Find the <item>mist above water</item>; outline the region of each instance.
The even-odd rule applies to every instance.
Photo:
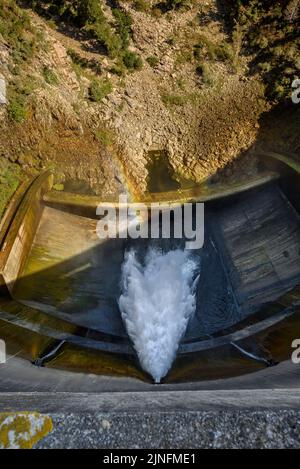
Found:
[[[170,369],[177,353],[179,343],[185,332],[189,321],[195,312],[196,304],[196,286],[199,279],[199,260],[192,257],[191,251],[177,249],[164,253],[157,249],[149,248],[143,263],[138,260],[136,252],[132,249],[126,253],[122,269],[122,293],[119,299],[119,305],[124,323],[138,355],[141,365],[145,371],[151,374],[156,383],[160,382]]]

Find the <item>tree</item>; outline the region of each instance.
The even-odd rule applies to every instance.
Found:
[[[79,25],[83,26],[87,24],[92,24],[100,22],[105,18],[102,11],[101,4],[98,0],[78,0],[77,11],[77,21]]]

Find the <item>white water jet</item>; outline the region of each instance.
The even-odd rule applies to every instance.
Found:
[[[123,320],[136,350],[143,369],[152,375],[156,383],[159,383],[169,370],[175,358],[180,341],[186,330],[189,321],[195,311],[196,305],[195,289],[198,281],[199,261],[193,260],[191,252],[178,249],[164,253],[159,250],[150,248],[147,254],[143,266],[138,260],[134,250],[127,251],[122,270],[122,284],[123,292],[119,300],[119,305]]]

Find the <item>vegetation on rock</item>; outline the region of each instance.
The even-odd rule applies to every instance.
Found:
[[[266,85],[266,93],[269,98],[280,100],[290,97],[292,81],[300,75],[300,0],[266,0],[262,2],[257,0],[237,0],[235,1],[225,1],[226,7],[230,13],[230,23],[234,33],[238,27],[242,34],[242,53],[253,56],[249,66],[249,71],[252,75],[257,73],[261,75]]]
[[[112,92],[112,86],[111,82],[107,79],[101,80],[97,79],[93,79],[90,86],[89,92],[90,100],[96,102],[100,102],[107,96]]]
[[[0,161],[0,217],[1,217],[6,207],[8,202],[18,187],[24,175],[19,165],[11,163],[2,159]]]
[[[63,175],[59,183],[75,178],[88,181],[95,192],[109,186],[109,191],[118,190],[116,168],[127,175],[133,186],[143,192],[147,178],[147,157],[153,147],[163,149],[174,171],[181,177],[199,182],[217,172],[261,142],[266,145],[298,148],[297,109],[291,113],[291,84],[300,74],[299,40],[300,0],[166,0],[0,0],[0,73],[6,80],[8,104],[0,107],[0,161],[33,172],[51,166]],[[267,143],[264,133],[271,135],[272,112],[277,108],[285,111],[286,121],[280,120],[280,132]],[[5,163],[0,177],[11,187],[10,174]],[[33,157],[29,165],[21,158],[24,153]],[[252,162],[244,171],[254,171]],[[283,143],[280,135],[289,135]]]
[[[138,69],[141,67],[132,66],[132,60],[128,61],[128,47],[131,36],[131,27],[132,21],[130,15],[121,7],[120,3],[116,1],[112,2],[114,6],[111,11],[114,18],[114,25],[109,22],[103,12],[103,2],[100,0],[78,0],[74,1],[56,0],[48,0],[42,1],[34,0],[30,0],[29,3],[34,10],[52,20],[70,22],[75,26],[84,29],[84,31],[97,41],[99,52],[103,51],[107,55],[112,58],[119,59],[128,69]],[[140,64],[141,60],[140,57],[134,56],[134,64]]]

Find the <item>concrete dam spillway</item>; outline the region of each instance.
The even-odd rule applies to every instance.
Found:
[[[1,271],[0,336],[5,341],[9,356],[15,356],[0,373],[2,390],[40,390],[44,389],[81,390],[94,389],[101,384],[107,389],[124,385],[128,388],[138,388],[139,383],[152,383],[152,377],[168,386],[184,383],[227,382],[238,378],[240,383],[252,376],[275,376],[277,367],[285,374],[285,362],[290,361],[292,340],[300,336],[300,228],[299,215],[300,203],[297,186],[299,182],[299,163],[296,157],[266,153],[262,158],[261,174],[254,179],[228,187],[223,185],[200,186],[190,189],[146,196],[144,202],[163,200],[174,204],[201,201],[206,203],[205,247],[187,259],[179,240],[130,240],[118,239],[100,240],[96,233],[98,197],[52,191],[52,174],[46,171],[29,184],[21,186],[13,198],[1,222],[1,238],[0,267]],[[167,298],[166,318],[175,311],[176,320],[183,323],[176,330],[161,324],[160,337],[154,338],[158,319],[148,329],[133,323],[129,312],[135,310],[139,318],[146,310],[149,317],[161,307],[163,293],[168,287],[167,278],[172,255],[176,257],[174,266],[183,266],[181,270],[172,269],[173,281],[183,288]],[[142,290],[152,282],[151,267],[160,272],[159,295],[148,301]],[[127,269],[131,276],[135,270],[141,295],[137,298],[132,294],[132,286],[121,277]],[[156,344],[169,359],[163,364],[159,363]],[[148,331],[155,344],[155,350],[145,347]],[[168,333],[172,339],[173,347],[165,348]],[[188,261],[192,262],[189,273],[181,271]]]

